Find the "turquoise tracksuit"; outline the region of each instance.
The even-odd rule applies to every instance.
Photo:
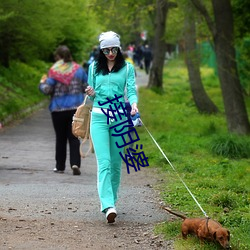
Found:
[[[115,102],[117,105],[120,101],[125,107],[124,92],[126,87],[127,97],[130,103],[137,103],[137,95],[135,81],[135,73],[133,65],[129,63],[117,72],[112,72],[106,75],[99,74],[95,74],[94,63],[92,63],[89,68],[88,79],[88,84],[95,89],[96,94],[94,98],[90,98],[93,100],[93,110],[91,116],[90,132],[94,147],[97,163],[98,170],[97,175],[97,187],[101,205],[101,211],[103,211],[107,208],[115,206],[117,200],[118,190],[120,185],[122,160],[119,152],[123,152],[124,148],[118,148],[116,144],[121,145],[123,144],[123,138],[120,136],[115,136],[111,134],[118,134],[113,129],[117,130],[123,126],[121,125],[115,128],[110,129],[110,127],[118,124],[127,119],[127,117],[123,116],[121,121],[116,113],[117,121],[114,119],[107,119],[107,117],[101,110],[101,108],[105,109],[109,108],[110,103],[99,105],[108,102],[106,98],[113,99],[117,96],[123,96]],[[114,102],[111,106],[114,107]]]

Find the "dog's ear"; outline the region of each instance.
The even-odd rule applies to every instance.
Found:
[[[216,240],[216,232],[214,232],[213,235],[213,239]]]
[[[228,238],[227,236],[229,242],[230,238],[230,232],[231,231],[227,230],[228,234]]]

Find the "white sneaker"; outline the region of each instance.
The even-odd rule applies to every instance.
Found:
[[[63,173],[65,172],[61,170],[57,170],[57,168],[55,168],[52,170],[56,173]]]
[[[75,165],[72,166],[73,174],[74,175],[81,175],[81,172],[79,167]]]
[[[112,208],[108,208],[106,212],[106,216],[108,223],[114,223],[115,221],[116,215],[117,217],[117,213],[116,209],[111,207]]]

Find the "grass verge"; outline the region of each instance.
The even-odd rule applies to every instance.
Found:
[[[139,107],[143,121],[171,162],[179,175],[190,189],[208,215],[221,223],[230,230],[232,250],[245,250],[250,249],[249,236],[250,231],[249,196],[249,174],[250,170],[249,149],[250,142],[248,137],[242,137],[228,134],[223,108],[221,93],[218,80],[211,69],[206,68],[201,69],[204,86],[210,97],[219,108],[222,113],[215,115],[202,115],[198,113],[192,99],[186,69],[181,60],[169,61],[164,70],[164,93],[159,93],[143,88],[139,89],[140,100]],[[22,110],[32,107],[46,98],[38,90],[38,84],[42,74],[48,70],[48,65],[41,62],[33,62],[32,67],[18,62],[13,62],[8,70],[0,67],[0,122],[4,121],[8,116],[19,117]],[[143,126],[138,129],[145,154],[149,159],[150,166],[159,169],[163,181],[156,188],[160,189],[162,200],[166,204],[190,217],[202,217],[202,213],[181,182],[176,174],[154,144]],[[201,247],[197,239],[192,237],[186,242],[179,238],[181,221],[177,219],[171,222],[162,223],[156,226],[155,231],[159,234],[163,234],[168,239],[175,239],[175,248],[179,250],[194,249],[212,250],[219,248],[210,242]],[[246,99],[249,114],[250,110],[250,98]]]
[[[164,70],[164,90],[162,94],[142,87],[139,91],[140,100],[139,107],[143,121],[173,165],[175,172],[160,152],[143,126],[137,129],[143,146],[143,150],[148,158],[150,167],[159,169],[163,181],[156,188],[160,190],[162,200],[174,210],[183,212],[189,217],[202,217],[203,214],[180,180],[180,178],[184,181],[208,215],[213,219],[218,221],[231,232],[231,241],[232,249],[242,250],[250,249],[250,240],[249,235],[250,231],[249,196],[250,148],[250,137],[233,135],[227,133],[226,119],[224,115],[222,98],[218,80],[210,68],[202,68],[201,72],[204,86],[211,99],[220,108],[220,113],[216,115],[203,115],[198,112],[194,104],[189,86],[186,68],[181,60],[173,60],[168,63]],[[184,249],[220,249],[213,243],[207,243],[202,246],[196,238],[190,237],[189,241],[185,241],[179,238],[181,221],[177,217],[175,221],[158,224],[155,229],[156,233],[163,234],[165,238],[175,239],[175,248],[179,250]],[[248,109],[250,106],[250,101],[246,99]]]
[[[39,82],[41,78],[42,74],[46,73],[48,69],[48,65],[40,61],[34,61],[28,65],[17,61],[13,61],[8,69],[0,66],[0,123],[5,125],[9,122],[15,119],[21,118],[25,115],[23,111],[32,112],[36,106],[41,103],[41,101],[49,99],[39,92],[38,87]]]

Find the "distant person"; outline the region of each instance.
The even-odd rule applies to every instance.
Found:
[[[54,57],[56,61],[50,69],[48,73],[48,77],[43,77],[39,85],[40,91],[46,95],[50,95],[51,97],[49,108],[56,137],[55,157],[56,165],[53,171],[56,173],[64,173],[66,166],[67,144],[67,140],[69,143],[69,149],[70,165],[73,171],[73,175],[80,175],[81,173],[80,169],[81,159],[79,150],[80,142],[72,133],[71,127],[72,123],[72,118],[77,108],[84,101],[84,92],[87,81],[87,74],[80,65],[73,61],[70,51],[67,46],[59,46],[55,52]]]
[[[93,63],[89,67],[88,81],[89,85],[85,91],[93,101],[93,107],[91,115],[91,121],[90,130],[97,162],[97,185],[101,206],[101,211],[106,214],[107,223],[114,223],[117,215],[116,207],[116,203],[118,199],[118,192],[120,184],[121,174],[122,158],[120,154],[123,148],[118,148],[117,144],[122,146],[124,143],[122,136],[114,136],[119,129],[123,128],[122,122],[126,122],[127,118],[125,115],[119,116],[118,112],[113,113],[115,118],[108,118],[111,108],[116,110],[116,107],[121,109],[121,105],[125,107],[124,90],[126,88],[129,102],[131,106],[131,115],[135,115],[138,111],[137,104],[137,96],[135,84],[135,74],[133,65],[125,62],[124,58],[121,52],[120,41],[120,36],[113,31],[103,32],[99,37],[100,47],[100,53],[98,59]],[[110,100],[114,99],[111,103],[106,100]],[[115,99],[115,95],[121,98]],[[123,132],[127,131],[126,127]],[[127,76],[127,81],[125,80]]]
[[[131,63],[134,67],[134,62],[132,58],[128,56],[128,52],[126,51],[122,53],[125,60],[125,61]]]
[[[134,46],[131,44],[130,43],[127,47],[127,48],[126,52],[128,57],[132,59],[131,60],[135,61],[134,60]]]
[[[125,51],[122,53],[124,58],[126,62],[130,63],[134,66],[135,66],[135,64],[132,58],[128,56],[128,52],[126,51]],[[135,72],[135,77],[136,75],[136,70],[134,67]]]
[[[94,46],[91,52],[90,53],[89,58],[87,62],[87,70],[89,66],[93,61],[95,61],[96,60],[99,54],[99,51],[97,46]]]
[[[98,46],[94,46],[90,54],[89,58],[90,62],[89,60],[90,65],[94,60],[96,60],[99,54]]]
[[[141,69],[143,69],[143,61],[142,63],[143,55],[143,47],[140,45],[136,47],[135,46],[134,55],[135,60],[134,60],[137,66]]]
[[[153,58],[152,52],[148,45],[146,43],[143,54],[144,60],[144,65],[146,74],[150,73],[149,72],[150,66],[151,66],[151,62]]]

